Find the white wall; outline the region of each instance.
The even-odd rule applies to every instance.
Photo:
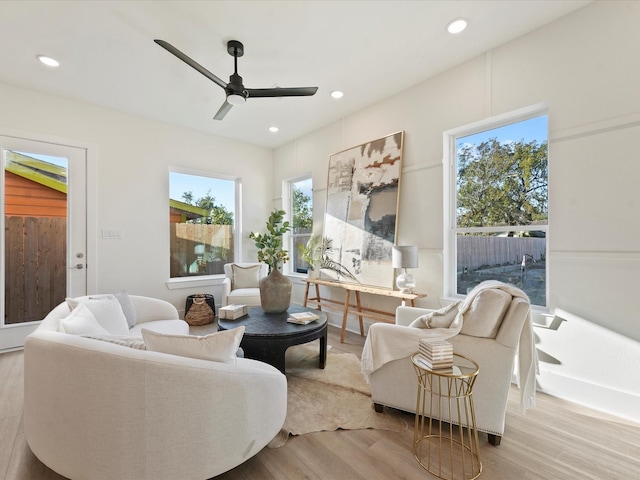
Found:
[[[410,89],[275,150],[274,191],[279,191],[281,179],[313,171],[315,222],[322,221],[326,189],[328,157],[334,152],[404,129],[405,140],[398,243],[420,246],[419,290],[429,295],[419,304],[438,308],[443,291],[443,206],[442,133],[447,130],[545,101],[549,108],[549,261],[550,309],[565,321],[549,322],[553,328],[535,328],[541,363],[540,388],[556,395],[640,421],[640,331],[635,294],[640,282],[640,237],[638,187],[640,164],[637,151],[640,134],[640,63],[640,32],[640,2],[596,2],[536,31],[500,47]],[[396,308],[394,303],[368,298],[368,303],[381,303],[388,309]],[[294,300],[302,302],[303,289],[298,283]],[[350,318],[349,329],[357,330],[355,319]],[[535,322],[547,324],[541,316]]]
[[[29,137],[43,135],[76,141],[89,146],[89,167],[94,173],[95,184],[88,184],[89,204],[89,236],[92,240],[87,255],[90,293],[126,290],[130,293],[167,299],[183,311],[186,295],[199,292],[215,293],[216,301],[220,301],[219,288],[211,285],[169,290],[166,283],[169,278],[169,228],[168,224],[169,168],[176,167],[207,173],[240,177],[242,182],[242,260],[254,261],[256,257],[255,245],[248,238],[248,231],[261,229],[270,211],[271,185],[265,180],[271,176],[272,154],[270,150],[70,100],[0,84],[0,132],[19,131]],[[123,231],[123,240],[103,240],[100,235],[103,229]]]

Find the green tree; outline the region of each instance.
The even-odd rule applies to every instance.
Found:
[[[461,228],[506,225],[527,225],[547,219],[547,142],[539,144],[534,140],[528,143],[523,141],[499,143],[495,137],[476,145],[464,145],[458,150],[457,163],[458,172],[457,183],[457,226]]]
[[[292,225],[295,232],[299,232],[303,230],[311,231],[313,227],[312,206],[311,198],[294,185],[292,186],[293,200],[293,220]]]
[[[186,204],[187,203],[209,211],[209,216],[204,219],[203,222],[208,224],[229,225],[233,225],[233,212],[228,211],[223,205],[216,204],[215,199],[211,194],[211,190],[209,189],[206,195],[194,201],[192,192],[191,191],[183,193],[182,197]]]

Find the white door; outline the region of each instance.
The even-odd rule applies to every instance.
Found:
[[[80,296],[86,294],[87,274],[86,243],[86,149],[13,137],[0,136],[0,183],[2,190],[0,197],[0,225],[5,233],[0,239],[0,252],[3,259],[0,275],[0,351],[22,347],[26,336],[33,331],[48,312],[68,296]]]

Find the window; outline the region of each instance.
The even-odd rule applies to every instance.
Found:
[[[170,195],[169,204],[170,226],[170,278],[223,274],[224,263],[234,262],[235,242],[236,184],[235,180],[177,172],[170,172]]]
[[[309,267],[308,263],[303,260],[299,249],[301,245],[305,245],[312,235],[313,227],[312,177],[311,176],[288,182],[289,188],[289,196],[290,201],[289,210],[291,217],[290,221],[292,226],[289,245],[290,268],[292,273],[306,273]]]
[[[446,258],[449,294],[464,295],[482,281],[492,279],[510,283],[519,287],[528,295],[533,305],[546,306],[547,272],[546,268],[548,223],[548,164],[547,115],[541,106],[445,133],[448,149],[449,176],[445,190],[449,192],[447,218],[449,223]]]

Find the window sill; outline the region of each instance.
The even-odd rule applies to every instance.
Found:
[[[303,283],[302,280],[308,278],[308,274],[296,273],[290,272],[290,273],[283,274],[291,280],[299,283]]]
[[[207,276],[183,277],[169,279],[166,283],[167,288],[170,290],[198,287],[216,286],[222,284],[225,277],[224,275],[218,275],[212,276]]]

